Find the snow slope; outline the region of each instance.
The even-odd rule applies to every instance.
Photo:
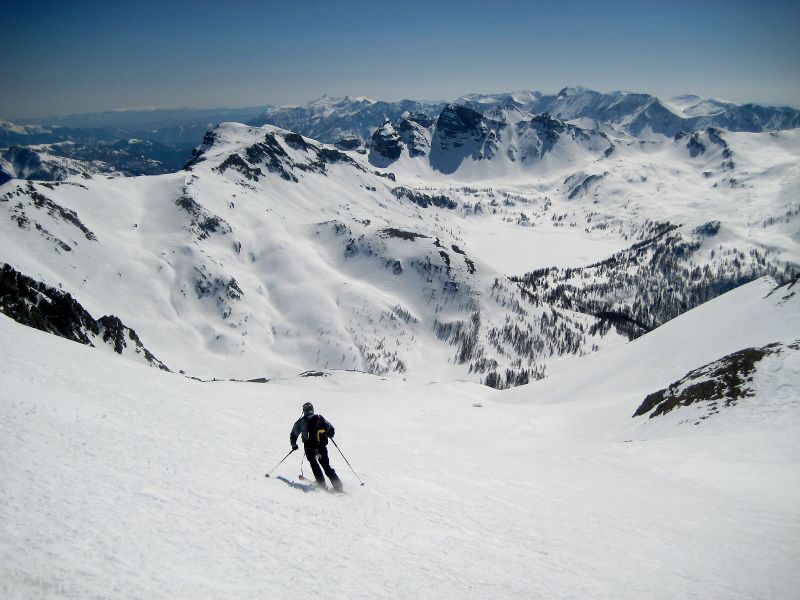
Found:
[[[503,393],[467,382],[425,385],[339,371],[326,378],[294,378],[268,383],[202,383],[152,369],[0,319],[0,528],[0,595],[7,598],[239,598],[325,595],[330,598],[668,598],[789,600],[796,597],[800,551],[800,409],[796,392],[800,369],[797,353],[784,355],[756,380],[758,393],[697,426],[631,417],[642,397],[704,362],[744,346],[800,339],[800,298],[761,279],[696,309],[616,351],[583,360],[581,369]],[[305,494],[262,476],[288,451],[288,432],[306,399],[337,426],[336,440],[366,484],[362,488],[333,447],[332,461],[345,483],[348,495]],[[296,477],[300,459],[294,454],[275,473]]]

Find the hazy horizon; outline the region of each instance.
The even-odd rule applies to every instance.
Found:
[[[521,92],[540,92],[544,94],[556,94],[564,88],[585,88],[601,93],[611,93],[615,92],[651,94],[667,101],[687,95],[695,95],[691,92],[680,93],[667,96],[655,94],[645,90],[634,90],[630,89],[622,90],[605,90],[578,85],[565,85],[556,90],[526,89],[483,91],[479,92],[471,91],[448,98],[414,97],[407,96],[390,98],[378,98],[356,93],[338,95],[324,94],[296,102],[290,102],[278,104],[264,103],[255,103],[240,105],[189,106],[185,105],[148,105],[106,108],[94,111],[86,111],[32,115],[24,115],[11,118],[0,114],[0,120],[15,121],[22,123],[31,122],[44,122],[51,118],[56,119],[74,116],[120,112],[179,110],[201,111],[263,109],[269,107],[282,107],[303,106],[327,97],[333,99],[349,97],[353,98],[364,97],[374,101],[397,102],[404,100],[410,100],[426,102],[448,102],[469,94],[476,94],[489,96]],[[704,96],[704,98],[739,104],[751,103],[774,108],[788,108],[800,110],[800,104],[785,104],[762,102],[755,100],[744,100],[736,101],[729,98]]]
[[[322,96],[364,96],[380,100],[413,99],[450,100],[468,93],[496,93],[528,90],[555,93],[564,87],[582,86],[602,92],[622,90],[652,94],[665,99],[690,93],[731,102],[800,107],[800,38],[794,29],[800,18],[800,3],[777,0],[755,4],[738,0],[674,3],[573,1],[554,6],[512,1],[496,2],[489,8],[479,2],[425,3],[414,0],[400,6],[356,0],[333,3],[313,1],[288,6],[284,3],[245,1],[223,6],[210,2],[144,2],[116,5],[87,1],[35,2],[7,1],[0,29],[7,46],[0,59],[6,86],[0,100],[0,117],[13,121],[141,107],[209,109],[303,104]]]

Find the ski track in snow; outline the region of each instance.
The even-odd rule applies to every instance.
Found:
[[[652,423],[630,418],[642,394],[686,372],[682,363],[711,350],[691,344],[756,309],[767,284],[759,281],[715,301],[719,321],[711,323],[699,309],[665,325],[651,343],[648,336],[616,351],[616,365],[635,363],[683,337],[687,356],[644,378],[623,376],[594,398],[594,385],[572,388],[572,397],[558,399],[553,390],[575,378],[574,372],[502,393],[469,383],[419,385],[353,373],[264,384],[202,383],[163,373],[0,319],[0,482],[0,597],[9,598],[256,598],[321,595],[332,598],[605,598],[792,599],[800,587],[800,518],[800,445],[797,441],[800,407],[791,385],[800,375],[797,358],[782,360],[758,380],[760,402],[738,404],[698,427],[676,425],[680,416]],[[303,492],[263,476],[289,449],[288,432],[307,399],[337,427],[337,442],[366,484],[362,488],[333,445],[330,457],[348,492],[345,496]],[[763,336],[788,323],[783,338],[798,337],[796,304],[773,301],[771,313],[761,310]],[[602,380],[610,365],[599,358],[583,364],[585,382]],[[718,351],[759,336],[746,330],[721,335]],[[301,455],[296,452],[274,472],[297,480]]]

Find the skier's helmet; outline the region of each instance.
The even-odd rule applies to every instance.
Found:
[[[306,416],[314,414],[314,408],[312,404],[313,403],[307,402],[303,404],[302,409],[303,415]]]

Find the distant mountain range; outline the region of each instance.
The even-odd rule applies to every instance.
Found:
[[[215,124],[227,121],[239,122],[252,118],[267,108],[265,105],[256,107],[200,109],[190,108],[137,108],[114,110],[101,112],[18,120],[18,125],[53,129],[57,128],[74,130],[99,129],[122,130],[132,132],[156,132],[171,131],[175,128],[192,128],[201,124]]]
[[[757,132],[782,130],[800,127],[800,110],[746,104],[742,105],[689,95],[665,100],[646,94],[620,92],[602,93],[574,86],[553,94],[529,91],[490,95],[470,94],[448,102],[405,100],[390,102],[358,97],[331,98],[326,96],[301,106],[200,109],[142,108],[23,120],[19,124],[0,120],[0,181],[16,177],[54,181],[81,171],[81,161],[85,162],[85,173],[115,173],[125,175],[155,174],[178,171],[191,157],[191,153],[208,129],[224,121],[243,122],[253,125],[271,124],[347,150],[372,148],[377,165],[400,153],[393,136],[414,156],[433,151],[432,161],[440,161],[437,154],[459,118],[473,119],[476,127],[492,129],[494,138],[469,153],[491,153],[501,138],[515,140],[507,147],[510,159],[523,161],[537,153],[548,152],[548,145],[539,138],[545,123],[561,122],[560,130],[573,134],[624,136],[647,141],[699,131],[711,127],[733,131]],[[448,123],[437,130],[442,134],[433,141],[434,130],[442,114]],[[455,167],[441,163],[443,173]],[[478,143],[475,131],[471,143]],[[475,114],[467,117],[466,108]],[[453,152],[447,160],[455,160]]]
[[[325,96],[302,106],[269,107],[257,117],[249,120],[247,124],[259,126],[266,124],[274,125],[326,143],[335,143],[347,138],[356,138],[362,142],[369,140],[375,130],[386,120],[395,120],[406,112],[416,113],[420,112],[435,115],[442,109],[444,102],[428,102],[412,100],[402,100],[394,102],[378,101],[362,97],[351,97],[333,98]]]
[[[209,128],[226,121],[245,121],[263,111],[264,107],[236,109],[133,109],[23,120],[18,123],[0,120],[0,181],[15,177],[44,180],[58,180],[82,170],[88,174],[111,173],[126,175],[149,175],[178,171],[191,157],[191,152]]]
[[[622,92],[602,93],[579,87],[567,87],[555,94],[528,91],[490,95],[474,94],[463,96],[450,102],[426,102],[411,100],[392,102],[377,101],[361,97],[321,98],[302,106],[270,108],[247,123],[253,125],[272,124],[331,144],[345,138],[357,138],[363,142],[369,141],[374,131],[386,120],[394,122],[405,113],[417,114],[423,113],[434,120],[447,104],[467,107],[487,118],[506,121],[527,120],[544,113],[563,121],[580,120],[581,127],[609,132],[623,133],[644,139],[660,136],[672,137],[682,132],[689,133],[709,127],[716,127],[733,131],[759,132],[800,127],[800,111],[787,107],[777,108],[748,104],[742,105],[694,96],[683,96],[666,101],[647,94]]]
[[[647,137],[653,134],[659,134],[671,137],[681,132],[690,133],[710,126],[734,131],[755,132],[790,129],[800,126],[800,111],[788,107],[776,108],[749,104],[741,105],[693,96],[684,96],[665,101],[647,94],[621,92],[601,93],[578,87],[562,89],[558,94],[551,96],[543,95],[536,92],[530,94],[530,100],[526,102],[525,95],[502,95],[498,97],[475,96],[463,98],[474,103],[484,109],[512,106],[533,114],[546,112],[562,120],[589,119],[599,126],[608,126],[638,137]]]

